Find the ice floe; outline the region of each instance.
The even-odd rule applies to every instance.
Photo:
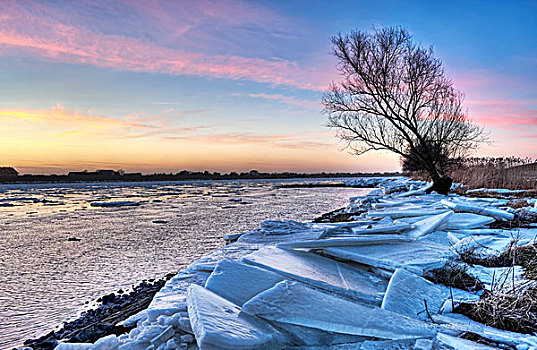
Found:
[[[194,333],[200,349],[213,350],[223,349],[236,350],[243,349],[248,350],[277,348],[286,342],[285,337],[278,331],[267,323],[258,318],[241,312],[240,307],[210,291],[193,283],[188,290],[188,311]]]
[[[285,250],[272,247],[265,247],[243,258],[244,262],[273,271],[285,277],[299,281],[321,289],[365,302],[379,305],[387,283],[385,279],[367,271],[358,269],[346,264],[315,254],[306,252]]]
[[[436,331],[429,325],[423,322],[411,319],[393,312],[376,307],[369,306],[341,299],[329,294],[314,290],[296,282],[284,281],[261,293],[243,305],[243,312],[270,320],[309,327],[337,333],[348,334],[386,339],[407,339],[427,337],[432,337]]]

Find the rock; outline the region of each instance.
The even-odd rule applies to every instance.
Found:
[[[364,305],[339,298],[333,295],[311,289],[300,283],[287,281],[283,281],[266,291],[261,293],[243,305],[243,312],[270,320],[324,330],[331,332],[384,339],[411,339],[427,337],[432,337],[435,333],[434,329],[423,322],[405,317],[384,309]]]
[[[257,318],[240,312],[240,307],[200,286],[193,284],[189,287],[187,299],[189,316],[198,346],[202,349],[226,349],[235,350],[246,349],[251,350],[283,347],[287,340],[283,335],[265,322]]]

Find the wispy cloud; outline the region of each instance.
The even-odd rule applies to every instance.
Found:
[[[523,131],[527,131],[527,127],[537,127],[537,109],[531,108],[528,105],[535,105],[537,101],[523,100],[469,100],[467,103],[472,114],[472,119],[477,122],[494,127],[500,127],[504,129]]]
[[[258,98],[275,101],[281,103],[289,105],[296,106],[307,109],[311,109],[320,110],[322,106],[319,101],[303,100],[297,99],[293,97],[279,94],[270,94],[260,93],[258,94],[250,94],[247,96],[254,98]]]
[[[288,135],[283,135],[273,134],[271,135],[247,132],[223,133],[199,134],[192,136],[180,136],[166,137],[171,140],[186,140],[206,143],[210,144],[231,145],[257,145],[288,149],[309,150],[314,149],[318,150],[324,148],[333,147],[333,145],[325,141],[319,140],[311,135],[294,134]]]
[[[49,4],[30,1],[4,1],[0,5],[0,48],[21,50],[53,61],[92,65],[123,70],[139,71],[183,75],[195,75],[236,80],[244,79],[262,83],[292,86],[307,89],[319,89],[321,86],[311,78],[316,70],[301,66],[295,61],[281,59],[270,59],[226,53],[222,54],[212,53],[206,43],[202,40],[196,45],[176,45],[183,40],[183,35],[188,29],[188,25],[174,34],[173,30],[165,34],[169,41],[146,37],[138,32],[116,34],[118,29],[105,30],[101,28],[102,23],[87,23],[88,27],[79,24],[79,14],[66,11],[61,15],[57,13],[58,9]],[[167,8],[156,1],[115,3],[115,8],[129,5],[139,12],[148,10],[153,16],[144,18],[150,28],[163,26],[161,31],[182,26],[173,19],[174,11],[191,11],[186,4],[194,4],[194,13],[199,12],[202,16],[217,17],[223,25],[241,25],[239,18],[247,17],[256,12],[254,18],[263,18],[263,12],[253,5],[236,1],[241,10],[248,13],[233,13],[234,6],[225,6],[219,2],[203,1],[196,6],[197,2],[165,2],[173,10],[167,15],[163,15]],[[260,25],[268,31],[269,27],[267,21],[263,20]],[[99,3],[106,11],[109,6]],[[248,20],[249,25],[257,24]],[[225,2],[231,4],[236,2]]]

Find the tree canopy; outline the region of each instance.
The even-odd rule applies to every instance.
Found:
[[[463,93],[455,89],[451,80],[446,76],[440,60],[434,56],[432,48],[424,48],[413,43],[411,35],[402,27],[390,27],[368,31],[353,31],[348,34],[338,34],[332,38],[333,53],[337,60],[337,67],[342,80],[332,84],[323,97],[324,112],[328,114],[328,126],[336,129],[338,135],[355,154],[359,155],[372,150],[387,150],[395,153],[427,172],[435,183],[446,175],[445,160],[466,156],[486,139],[481,128],[470,121],[463,105]]]

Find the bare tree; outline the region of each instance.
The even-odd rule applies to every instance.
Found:
[[[432,48],[425,49],[413,43],[410,35],[404,28],[393,27],[374,30],[370,32],[354,31],[347,35],[340,34],[332,38],[333,52],[338,61],[338,69],[343,81],[331,84],[329,91],[323,97],[324,110],[328,115],[328,126],[337,129],[338,135],[355,154],[359,155],[372,150],[387,150],[395,153],[417,165],[427,172],[433,181],[433,189],[440,193],[448,193],[452,180],[447,175],[444,159],[451,159],[466,156],[486,139],[483,135],[483,129],[470,121],[463,106],[463,94],[454,88],[451,80],[445,76],[441,61],[434,57]]]

